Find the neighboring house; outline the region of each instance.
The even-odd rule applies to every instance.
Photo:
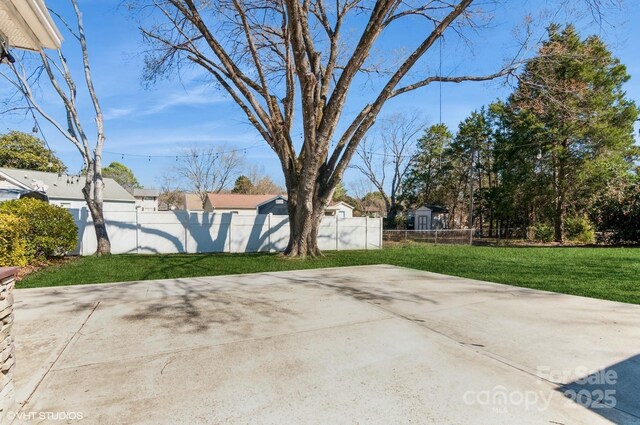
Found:
[[[441,206],[430,204],[426,204],[415,210],[414,215],[415,219],[415,230],[434,230],[445,229],[447,225],[448,210]]]
[[[184,200],[181,209],[189,211],[204,211],[204,207],[202,206],[202,202],[200,198],[197,194],[193,193],[188,193],[184,192]]]
[[[139,208],[140,211],[157,211],[159,210],[158,206],[159,190],[155,189],[133,189],[133,195],[135,199],[136,208]]]
[[[260,214],[287,215],[288,215],[288,203],[286,197],[282,195],[268,195],[273,197],[257,205],[257,213]]]
[[[50,204],[61,206],[65,208],[78,209],[87,208],[82,192],[84,184],[84,177],[48,172],[6,168],[0,168],[0,201],[19,198],[23,196],[33,196],[35,192],[46,195]],[[135,211],[136,199],[115,181],[109,178],[104,178],[105,187],[103,191],[104,211]]]
[[[209,193],[203,209],[201,201],[197,194],[187,193],[185,195],[184,209],[190,211],[201,211],[219,213],[230,213],[246,215],[266,214],[281,215],[288,215],[288,205],[286,195],[265,194],[267,195],[253,195],[229,193]],[[343,202],[332,203],[326,208],[325,215],[330,216],[337,216],[347,218],[353,217],[353,207]]]
[[[270,208],[275,210],[277,205],[283,205],[286,207],[286,199],[281,195],[265,194],[267,195],[252,195],[228,193],[209,193],[205,204],[204,211],[220,213],[234,213],[239,214],[254,215],[259,213],[259,207],[262,207],[262,211],[266,211]],[[275,204],[277,199],[283,200],[283,204]],[[273,201],[273,206],[269,207],[269,201]]]
[[[354,207],[344,202],[340,201],[341,202],[332,202],[326,207],[325,212],[325,216],[338,216],[341,218],[349,218],[353,217],[353,211]]]

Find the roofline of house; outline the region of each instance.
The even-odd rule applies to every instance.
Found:
[[[268,203],[276,199],[280,198],[286,201],[287,199],[285,196],[280,194],[281,195],[276,195],[273,197],[256,205],[254,208],[258,208],[263,205]]]
[[[72,198],[68,197],[52,196],[47,195],[49,199],[49,200],[70,201],[80,201],[85,202],[87,201],[83,198],[85,197]],[[111,198],[107,199],[104,199],[104,202],[110,202],[129,203],[133,203],[137,202],[135,200],[125,199],[118,199]]]
[[[336,203],[331,204],[326,207],[328,208],[342,204],[353,210],[354,208],[353,206],[343,201],[340,201]]]
[[[0,172],[0,176],[1,176],[5,179],[13,184],[23,188],[27,190],[29,190],[33,191],[34,189],[31,187],[16,179],[5,173],[1,171]]]

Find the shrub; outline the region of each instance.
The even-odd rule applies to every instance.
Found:
[[[26,238],[27,234],[27,223],[24,219],[8,214],[0,213],[0,267],[11,266],[25,266],[29,260],[26,246],[27,242]]]
[[[595,231],[593,226],[589,220],[583,217],[571,217],[566,220],[565,226],[567,238],[572,241],[583,243],[595,243]]]
[[[407,217],[399,214],[395,216],[394,221],[394,228],[397,229],[406,229],[407,227]]]
[[[10,214],[26,221],[27,237],[27,257],[43,257],[59,256],[74,250],[77,244],[77,228],[71,215],[64,209],[36,199],[25,198],[17,200],[8,201],[0,204],[0,213]]]
[[[535,240],[543,242],[550,242],[554,240],[554,231],[553,227],[547,224],[543,223],[537,223],[533,228],[533,236]]]

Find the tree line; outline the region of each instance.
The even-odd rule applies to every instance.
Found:
[[[406,166],[395,211],[388,211],[392,222],[398,211],[407,211],[425,203],[439,204],[449,209],[449,227],[475,227],[483,235],[495,236],[518,230],[519,236],[564,242],[568,237],[588,240],[594,229],[602,231],[616,241],[639,241],[640,237],[638,146],[634,144],[634,124],[640,115],[636,104],[625,95],[624,84],[630,77],[624,67],[597,35],[581,39],[574,26],[552,25],[537,54],[515,78],[515,87],[507,99],[496,101],[472,113],[460,123],[455,133],[444,124],[433,125],[424,130]]]

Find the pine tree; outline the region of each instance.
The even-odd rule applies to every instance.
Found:
[[[549,38],[543,44],[536,58],[530,61],[520,77],[518,86],[507,103],[512,113],[512,133],[517,135],[511,142],[516,149],[519,145],[530,151],[538,150],[538,154],[529,157],[526,167],[537,175],[537,182],[544,185],[553,196],[546,205],[551,212],[556,241],[562,242],[565,238],[565,225],[568,214],[578,214],[587,207],[583,196],[598,189],[593,184],[604,177],[613,162],[629,164],[634,154],[633,124],[638,117],[638,108],[627,97],[622,85],[630,79],[625,67],[612,54],[600,38],[591,36],[582,41],[574,26],[568,25],[562,30],[556,25],[549,28]]]

